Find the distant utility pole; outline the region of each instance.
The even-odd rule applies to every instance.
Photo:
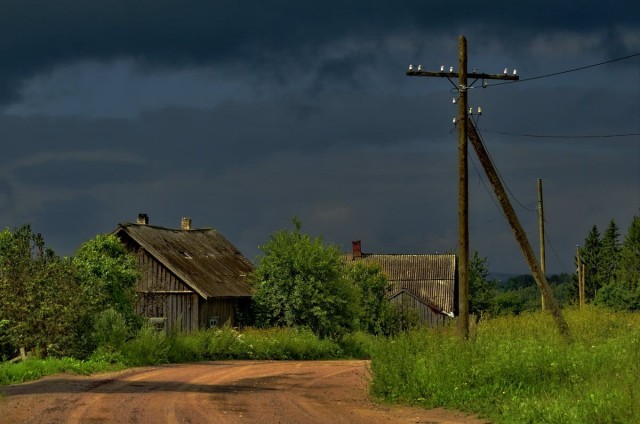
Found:
[[[585,288],[586,278],[586,264],[582,262],[579,244],[576,248],[577,266],[578,291],[579,299],[579,305],[581,309],[586,303],[586,292]]]
[[[468,180],[467,133],[468,109],[467,92],[470,87],[467,82],[468,78],[474,79],[471,85],[481,79],[484,87],[484,80],[519,80],[517,75],[502,74],[468,73],[467,68],[467,42],[465,36],[459,35],[459,72],[454,72],[451,66],[447,72],[442,65],[439,72],[424,71],[421,64],[415,70],[411,64],[405,75],[410,76],[447,78],[456,88],[459,95],[458,101],[458,117],[455,121],[458,126],[458,180],[459,184],[458,201],[459,257],[459,301],[458,305],[459,315],[458,329],[463,340],[469,338],[469,301],[468,297],[469,279],[469,242],[468,219]],[[459,81],[457,87],[450,78],[458,78]]]
[[[509,200],[505,190],[495,168],[473,123],[474,122],[467,121],[468,129],[471,142],[493,188],[497,198],[502,207],[503,211],[513,230],[516,240],[520,246],[522,253],[530,268],[533,277],[545,300],[545,304],[549,309],[563,337],[570,343],[572,339],[568,325],[544,275],[528,240],[525,232]]]
[[[546,273],[545,269],[546,267],[545,260],[545,244],[544,221],[543,201],[542,190],[542,180],[538,178],[537,190],[538,188],[538,204],[539,226],[540,252],[540,267],[542,272],[546,277]],[[541,309],[544,310],[545,308],[545,303],[544,294],[541,297]]]

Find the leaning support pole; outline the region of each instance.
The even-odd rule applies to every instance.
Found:
[[[561,334],[567,342],[571,342],[572,339],[568,325],[544,275],[537,260],[525,233],[515,212],[509,200],[492,162],[471,119],[467,120],[467,130],[468,136],[489,179],[494,189],[495,193],[510,224],[514,233],[516,239],[529,266],[535,281],[545,300],[545,305],[551,313],[558,327]]]

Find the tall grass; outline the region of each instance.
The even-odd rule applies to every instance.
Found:
[[[31,359],[18,363],[0,363],[0,384],[4,385],[9,384],[13,384],[40,378],[44,376],[58,373],[69,372],[84,375],[99,372],[119,370],[124,368],[124,365],[97,361],[83,361],[71,358],[51,358],[47,359]]]
[[[467,342],[460,341],[451,328],[438,331],[421,330],[377,343],[372,353],[372,393],[383,398],[430,407],[441,406],[479,414],[500,423],[640,423],[640,314],[616,313],[596,308],[581,310],[569,310],[564,313],[576,340],[570,345],[562,341],[549,314],[537,313],[487,320],[480,323],[473,338]]]
[[[168,335],[154,331],[150,326],[144,326],[133,339],[116,343],[105,335],[112,333],[108,328],[101,332],[105,339],[87,361],[79,361],[71,358],[36,360],[28,360],[17,364],[4,363],[0,364],[0,384],[10,384],[39,378],[46,375],[61,372],[87,373],[124,368],[128,366],[138,366],[226,359],[303,360],[354,358],[367,358],[377,339],[373,336],[359,332],[346,335],[339,341],[318,338],[309,329],[297,328],[246,329],[240,332],[230,327],[226,327],[191,333],[173,333]]]

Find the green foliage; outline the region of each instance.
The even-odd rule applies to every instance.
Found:
[[[617,280],[617,276],[620,260],[620,254],[621,248],[619,239],[620,235],[618,227],[614,220],[611,220],[606,230],[603,235],[601,245],[601,249],[598,280],[604,285],[611,284],[615,284]]]
[[[524,312],[531,312],[541,310],[541,293],[536,284],[532,276],[528,274],[524,274],[511,277],[502,283],[498,283],[491,312],[493,316],[510,314],[517,315]],[[550,275],[547,280],[556,300],[562,305],[568,305],[572,303],[575,297],[575,293],[573,279],[572,275],[565,273]]]
[[[581,261],[585,266],[585,293],[586,299],[594,299],[598,290],[603,286],[600,280],[601,251],[601,245],[600,234],[596,225],[594,225],[588,234],[581,249]]]
[[[374,347],[382,336],[377,336],[367,332],[358,331],[351,333],[345,334],[339,342],[342,352],[342,357],[358,359],[369,359]]]
[[[254,302],[256,309],[256,325],[264,327],[268,326],[289,327],[305,326],[322,337],[338,335],[356,326],[359,312],[358,293],[357,288],[342,276],[342,265],[338,249],[333,246],[324,246],[321,238],[314,238],[300,232],[300,221],[293,221],[296,227],[294,231],[284,230],[274,233],[266,244],[261,247],[263,254],[253,275],[253,283],[255,287]]]
[[[389,308],[386,311],[386,315],[383,321],[384,321],[385,325],[383,334],[386,336],[393,336],[403,332],[419,328],[422,324],[419,313],[412,305],[405,301],[404,296],[400,302],[391,303]]]
[[[640,339],[640,314],[614,313],[600,308],[586,308],[582,310],[566,310],[565,315],[577,339],[573,344],[566,344],[555,330],[549,313],[538,313],[484,320],[479,323],[474,339],[464,342],[450,329],[438,331],[424,329],[386,340],[380,339],[372,351],[372,393],[388,400],[406,402],[426,407],[444,407],[479,414],[497,423],[530,423],[534,422],[563,423],[616,422],[623,423],[640,422]]]
[[[135,285],[140,276],[135,259],[115,235],[97,235],[96,237],[82,244],[75,254],[73,260],[79,280],[80,280],[90,308],[96,311],[101,311],[112,308],[122,316],[130,327],[137,328],[141,325],[135,313],[135,302],[136,298]]]
[[[127,364],[133,366],[154,365],[168,362],[170,344],[168,342],[167,337],[164,333],[158,332],[150,325],[143,325],[134,339],[128,341],[122,348],[122,354]]]
[[[130,365],[145,365],[169,362],[172,363],[227,359],[305,360],[341,358],[344,354],[341,345],[329,339],[321,339],[309,330],[302,328],[273,328],[265,329],[247,328],[241,332],[227,326],[217,329],[212,329],[191,333],[175,333],[168,335],[151,331],[144,326],[137,338],[124,345],[123,354],[125,362]],[[349,354],[356,352],[362,354],[365,348],[361,346],[359,351],[354,347],[356,335],[351,338],[347,336],[348,344],[353,350]],[[359,341],[364,344],[364,336]]]
[[[119,370],[123,368],[122,364],[99,361],[85,361],[66,357],[61,358],[31,359],[17,363],[0,363],[0,385],[14,384],[26,381],[38,379],[44,376],[59,373],[67,372],[84,375],[99,372]]]
[[[640,291],[640,216],[634,216],[630,225],[621,250],[620,261],[620,274],[619,278],[621,283],[630,290]]]
[[[612,245],[605,250],[608,256],[602,256],[602,269],[606,268],[612,270],[608,283],[597,293],[596,303],[610,307],[616,310],[640,310],[640,217],[636,216],[633,219],[619,253],[614,241],[608,241],[607,246]],[[610,228],[608,239],[615,239],[614,235],[616,228]]]
[[[0,315],[6,322],[0,332],[3,343],[0,356],[6,358],[15,355],[19,347],[55,356],[73,355],[82,357],[88,353],[88,349],[85,334],[90,328],[88,313],[71,261],[57,257],[53,251],[45,248],[44,240],[40,234],[34,234],[27,224],[12,231],[8,229],[0,232]]]
[[[469,312],[478,316],[480,316],[493,309],[494,305],[495,291],[497,283],[489,278],[489,270],[486,257],[481,257],[477,251],[474,251],[469,264]]]
[[[95,341],[91,336],[94,329],[93,321],[96,315],[105,309],[112,308],[126,318],[129,325],[136,323],[133,306],[133,285],[137,278],[135,263],[115,236],[99,236],[83,245],[73,259],[57,257],[51,249],[46,249],[43,236],[32,232],[30,226],[26,225],[12,231],[6,229],[0,233],[0,317],[7,322],[0,328],[0,358],[14,357],[20,347],[38,352],[42,355],[86,357],[95,349]]]
[[[129,329],[124,319],[120,313],[112,308],[110,308],[99,313],[95,319],[94,326],[94,339],[98,347],[102,347],[108,350],[116,351],[121,349],[127,339],[129,333]]]
[[[356,263],[345,267],[345,277],[348,282],[359,289],[361,307],[361,311],[359,319],[361,329],[372,334],[388,334],[389,330],[388,325],[392,307],[386,297],[389,283],[386,277],[382,272],[379,266],[368,264],[361,262]]]

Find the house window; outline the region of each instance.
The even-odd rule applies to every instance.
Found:
[[[158,332],[166,334],[167,333],[167,329],[166,322],[167,321],[166,317],[153,317],[148,319],[153,329]]]
[[[209,318],[208,327],[210,328],[214,327],[218,327],[219,323],[219,317],[217,316],[213,316]]]

